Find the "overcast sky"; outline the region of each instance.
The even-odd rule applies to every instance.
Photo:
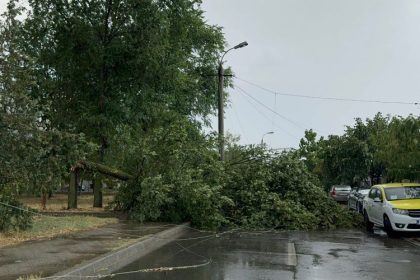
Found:
[[[237,77],[280,93],[327,97],[413,102],[420,102],[420,0],[265,0],[204,0],[202,6],[209,23],[222,26],[230,47],[245,40],[249,43],[248,47],[232,51],[226,56],[225,65],[232,67]],[[308,99],[275,95],[236,79],[236,88],[230,91],[230,104],[226,111],[226,130],[241,137],[242,144],[260,143],[263,134],[270,131],[275,133],[264,137],[265,142],[273,148],[296,147],[306,128],[312,128],[321,135],[342,134],[345,126],[353,124],[356,117],[366,118],[374,116],[378,112],[395,115],[419,114],[420,106],[373,103],[344,102]],[[4,10],[7,0],[0,0],[0,11]],[[215,118],[213,128],[217,130],[217,122]]]
[[[230,52],[226,57],[226,65],[231,66],[238,77],[281,93],[344,98],[416,102],[420,101],[420,0],[369,0],[205,0],[202,7],[209,23],[223,26],[226,39],[230,46],[245,40],[249,43],[248,47]],[[259,143],[263,134],[274,130],[274,135],[268,135],[263,138],[271,147],[296,147],[306,128],[312,128],[321,135],[342,134],[345,126],[353,124],[356,117],[366,118],[374,116],[378,112],[395,115],[419,114],[420,108],[416,106],[328,101],[279,96],[266,92],[237,79],[235,84],[261,103],[256,101],[236,88],[230,91],[231,104],[226,113],[226,129],[242,138],[241,143]],[[287,119],[273,113],[259,103],[270,108]],[[213,126],[217,130],[217,121]]]

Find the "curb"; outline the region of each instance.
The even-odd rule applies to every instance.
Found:
[[[189,223],[185,223],[150,236],[146,236],[142,238],[136,243],[122,249],[108,253],[91,260],[87,263],[76,266],[47,278],[49,279],[72,280],[89,276],[97,276],[98,279],[102,275],[107,275],[117,271],[139,258],[144,256],[178,238],[187,231]]]

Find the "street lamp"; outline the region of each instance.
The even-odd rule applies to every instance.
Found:
[[[247,46],[249,44],[245,41],[225,51],[224,52],[219,61],[218,72],[218,119],[219,141],[219,149],[220,157],[221,161],[224,161],[224,108],[223,87],[224,77],[223,60],[224,56],[230,51],[236,49],[242,48]]]
[[[268,132],[264,134],[263,135],[261,139],[261,147],[264,143],[264,141],[263,140],[265,135],[271,134],[275,134],[273,133],[275,132],[272,131]]]

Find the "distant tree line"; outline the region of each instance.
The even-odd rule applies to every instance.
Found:
[[[305,136],[300,142],[298,153],[310,171],[315,174],[326,187],[341,183],[353,185],[358,185],[369,180],[374,183],[386,182],[420,181],[420,116],[410,115],[403,117],[384,116],[379,113],[374,118],[364,120],[357,118],[353,126],[347,126],[342,136],[332,135],[318,139],[316,133],[311,130],[305,131]]]

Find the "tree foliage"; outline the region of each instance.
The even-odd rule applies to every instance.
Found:
[[[3,122],[13,123],[10,119],[17,115],[14,127],[8,127],[2,137],[20,141],[18,147],[5,143],[1,148],[11,151],[6,155],[10,173],[12,168],[22,179],[27,173],[30,178],[20,180],[18,184],[40,189],[57,185],[68,171],[69,165],[85,158],[117,167],[115,153],[110,157],[105,156],[115,136],[122,129],[147,131],[154,129],[154,123],[160,119],[160,110],[173,112],[191,119],[207,118],[215,108],[216,82],[208,76],[216,71],[217,58],[224,45],[224,39],[220,28],[206,23],[199,1],[180,0],[174,1],[130,1],[96,0],[92,1],[34,0],[27,1],[9,0],[8,13],[4,15],[1,29],[2,45],[2,78],[5,82],[2,88],[2,103],[8,112],[2,115]],[[24,112],[12,113],[11,107],[23,106]],[[19,172],[20,163],[26,163]],[[9,182],[18,182],[10,177]]]
[[[10,193],[4,191],[3,189],[0,193],[0,232],[5,232],[23,230],[30,228],[32,225],[32,214],[26,211],[23,207],[25,207]]]
[[[226,167],[228,180],[225,189],[227,196],[233,200],[234,205],[228,208],[227,215],[238,225],[256,228],[297,229],[307,229],[332,228],[340,226],[349,226],[353,221],[352,217],[344,211],[333,201],[328,197],[320,186],[317,178],[310,173],[302,161],[293,153],[274,154],[262,147],[250,147],[244,148],[236,147],[242,150],[242,161],[235,160]]]
[[[131,213],[131,217],[141,220],[161,220],[175,222],[187,220],[200,227],[214,228],[223,225],[232,225],[250,228],[296,229],[325,229],[352,225],[355,221],[353,217],[328,197],[319,185],[317,179],[310,173],[302,162],[292,154],[274,154],[260,146],[241,147],[235,144],[231,145],[226,154],[227,161],[223,163],[218,160],[217,146],[213,139],[207,139],[186,122],[180,120],[165,129],[158,130],[149,137],[155,142],[161,143],[166,148],[134,154],[144,157],[135,157],[140,171],[138,179],[125,187],[119,196],[117,206]]]
[[[384,180],[391,181],[411,180],[415,181],[420,179],[420,118],[413,115],[405,117],[385,117],[378,113],[374,118],[364,121],[358,118],[353,126],[348,126],[343,136],[330,135],[327,139],[322,137],[316,141],[316,134],[310,131],[306,132],[301,142],[300,148],[297,152],[303,159],[308,168],[318,176],[326,188],[334,184],[344,183],[357,185],[370,177],[374,184]]]
[[[114,141],[121,144],[115,146],[126,147],[123,151],[131,156],[122,156],[123,164],[128,172],[135,175],[135,179],[121,189],[116,204],[117,208],[128,211],[132,218],[142,221],[153,220],[167,220],[175,222],[189,220],[197,226],[206,227],[216,227],[225,222],[222,211],[223,206],[231,202],[221,191],[223,184],[223,170],[221,162],[219,161],[214,139],[204,136],[187,117],[168,112],[162,115],[161,124],[145,133],[140,130],[132,130],[124,129],[125,134],[120,134]]]
[[[379,147],[376,154],[378,161],[383,162],[386,167],[386,175],[392,180],[400,180],[407,179],[412,181],[420,179],[420,117],[411,115],[405,118],[399,117],[393,117],[388,124],[386,133],[376,135],[373,139],[374,143]]]
[[[215,107],[215,81],[204,75],[215,72],[217,56],[223,47],[224,41],[220,29],[205,22],[199,5],[200,1],[179,0],[175,1],[130,1],[96,0],[92,1],[32,0],[28,2],[31,8],[22,27],[24,31],[20,39],[23,51],[35,61],[32,69],[36,76],[36,84],[30,90],[42,106],[48,104],[47,110],[42,112],[49,120],[51,126],[62,131],[72,131],[83,132],[92,141],[101,147],[100,160],[103,161],[106,148],[110,145],[109,140],[121,124],[143,124],[142,129],[147,128],[156,107],[163,107],[186,116],[207,116]]]

